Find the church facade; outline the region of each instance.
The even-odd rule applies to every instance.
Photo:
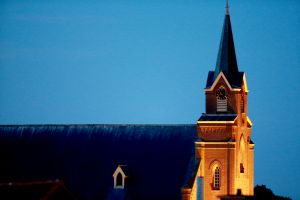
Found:
[[[195,124],[181,125],[111,125],[99,124],[77,125],[0,125],[0,199],[93,199],[116,200],[167,200],[171,199],[194,200],[241,199],[253,196],[254,184],[254,144],[251,139],[252,123],[248,116],[248,92],[245,73],[239,71],[237,63],[229,12],[227,7],[215,70],[208,73],[206,86],[204,90],[206,109]]]

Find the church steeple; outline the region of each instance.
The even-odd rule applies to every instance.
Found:
[[[226,15],[229,15],[229,4],[228,0],[226,2],[226,13],[225,11]]]
[[[239,79],[238,67],[236,57],[235,49],[232,30],[231,25],[229,10],[228,0],[227,0],[226,5],[225,19],[224,21],[219,50],[216,65],[214,74],[214,78],[215,80],[218,75],[222,71],[230,83],[230,84],[235,85],[237,82],[238,77]]]
[[[251,197],[254,193],[254,144],[251,139],[252,123],[248,116],[248,92],[245,72],[239,72],[236,57],[233,36],[230,19],[228,0],[226,2],[225,17],[215,71],[209,71],[205,90],[205,111],[197,121],[197,132],[198,138],[196,143],[196,154],[199,158],[200,162],[196,179],[203,176],[203,183],[195,181],[196,188],[200,188],[204,191],[201,198],[205,200],[234,199],[242,195]],[[195,195],[191,194],[189,200],[199,194],[195,192]],[[191,188],[191,191],[197,191]]]

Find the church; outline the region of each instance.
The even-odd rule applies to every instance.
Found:
[[[224,22],[216,65],[214,71],[209,71],[205,88],[205,98],[206,110],[194,124],[167,125],[101,124],[2,125],[0,127],[0,199],[92,199],[115,200],[167,200],[171,199],[192,200],[243,199],[251,198],[254,193],[254,144],[251,138],[252,123],[248,115],[248,90],[245,73],[240,71],[237,62],[228,4],[227,2]]]

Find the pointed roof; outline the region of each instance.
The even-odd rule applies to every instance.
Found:
[[[237,85],[239,81],[236,79],[239,79],[239,74],[237,62],[233,37],[229,12],[229,7],[227,3],[226,8],[226,13],[222,32],[220,44],[219,49],[214,76],[214,81],[222,70],[222,72],[223,72],[230,83],[232,85]]]

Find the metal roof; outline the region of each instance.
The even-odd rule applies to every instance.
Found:
[[[181,189],[192,176],[193,170],[188,168],[194,167],[191,161],[195,160],[194,143],[196,139],[196,125],[190,125],[27,125],[20,126],[0,126],[0,182],[22,182],[40,180],[53,180],[58,179],[63,180],[69,191],[79,199],[109,199],[118,196],[122,196],[126,199],[167,199],[181,199]],[[129,177],[126,179],[125,190],[119,191],[113,190],[113,174],[118,165],[126,165],[130,171]]]

